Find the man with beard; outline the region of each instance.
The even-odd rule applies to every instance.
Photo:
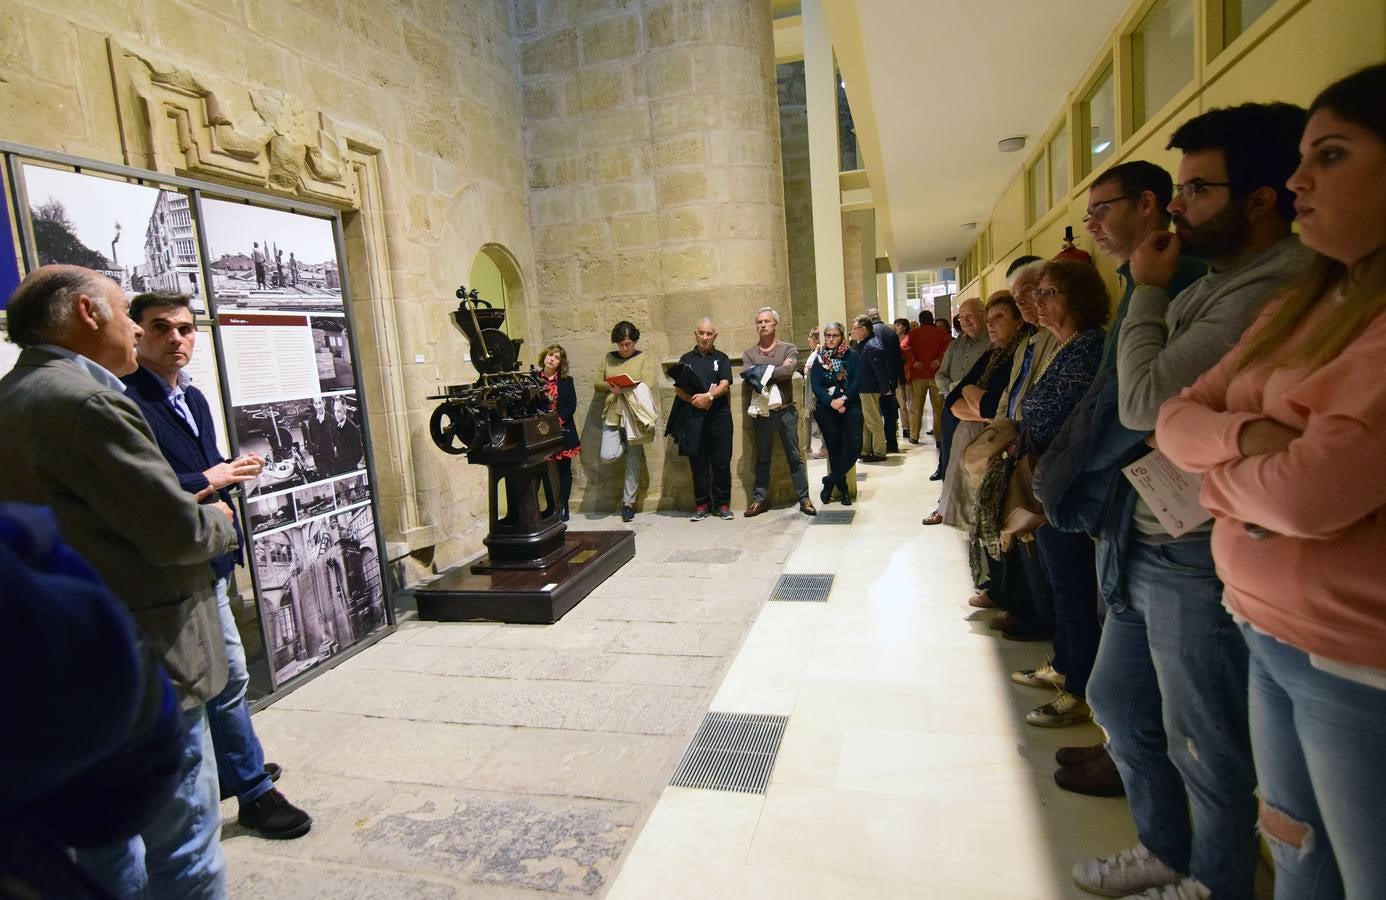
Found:
[[[1209,523],[1178,536],[1170,535],[1146,503],[1127,494],[1115,528],[1103,527],[1098,566],[1110,611],[1088,695],[1126,787],[1140,842],[1135,848],[1075,865],[1073,878],[1086,889],[1109,896],[1164,889],[1172,895],[1250,898],[1257,857],[1255,775],[1251,753],[1247,704],[1248,653],[1241,633],[1222,603],[1222,586],[1214,569]],[[1191,384],[1229,351],[1266,303],[1295,279],[1310,257],[1291,233],[1295,197],[1285,184],[1299,164],[1298,144],[1306,114],[1297,106],[1273,102],[1210,110],[1176,129],[1168,146],[1184,151],[1169,207],[1176,234],[1156,230],[1135,247],[1129,265],[1135,288],[1116,348],[1120,424],[1136,432],[1153,431],[1161,404]],[[1171,299],[1169,291],[1182,251],[1208,261],[1211,272]]]

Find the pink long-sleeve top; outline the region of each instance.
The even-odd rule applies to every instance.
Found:
[[[1235,614],[1271,636],[1307,652],[1349,664],[1386,670],[1386,315],[1379,315],[1342,353],[1315,371],[1260,364],[1232,375],[1233,364],[1245,347],[1246,337],[1196,383],[1162,405],[1156,435],[1161,450],[1180,468],[1203,475],[1201,502],[1216,518],[1212,541],[1218,574],[1225,584],[1224,601]],[[1264,417],[1303,432],[1285,451],[1245,457],[1238,448],[1242,427]],[[1244,526],[1255,524],[1271,533],[1257,540]],[[1275,303],[1248,333],[1253,333],[1274,312]],[[1294,339],[1303,340],[1304,325]]]

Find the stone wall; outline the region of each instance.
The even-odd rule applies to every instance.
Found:
[[[423,398],[440,384],[469,381],[476,376],[461,359],[465,341],[447,324],[455,287],[465,280],[482,244],[502,244],[521,272],[534,270],[523,154],[519,60],[506,0],[419,0],[386,6],[360,0],[8,0],[0,8],[0,110],[4,139],[72,154],[330,202],[346,213],[353,308],[371,422],[384,530],[394,552],[413,551],[417,560],[402,574],[409,579],[432,563],[453,563],[479,550],[486,518],[484,474],[436,450],[427,437],[428,402]],[[342,164],[345,176],[339,185],[277,184],[255,174],[274,149],[300,138],[280,128],[245,160],[214,151],[219,141],[261,134],[272,102]],[[201,156],[186,153],[164,132],[172,115],[182,115]]]
[[[695,323],[706,314],[716,319],[721,335],[718,345],[734,359],[754,341],[754,310],[767,305],[781,310],[783,338],[794,335],[788,283],[769,5],[753,0],[592,0],[580,3],[514,0],[526,123],[524,133],[536,250],[536,288],[543,307],[543,340],[561,342],[568,351],[578,392],[584,452],[577,467],[574,503],[579,511],[614,510],[619,503],[620,467],[598,461],[600,401],[590,385],[616,321],[631,320],[642,330],[641,349],[662,359],[690,349]],[[649,480],[640,497],[643,509],[676,503],[677,490],[664,491],[664,477],[687,478],[687,468],[662,437],[647,449]]]
[[[783,311],[785,337],[794,335],[788,283],[769,6],[755,0],[416,0],[386,7],[358,0],[7,0],[0,7],[0,139],[334,206],[344,213],[351,292],[385,536],[407,582],[480,552],[487,515],[484,472],[435,449],[427,435],[430,392],[476,378],[463,356],[466,343],[450,324],[455,296],[482,248],[501,271],[527,363],[546,341],[563,341],[575,366],[585,444],[576,498],[580,509],[614,509],[618,475],[597,463],[597,421],[590,383],[613,323],[624,317],[641,325],[644,349],[660,358],[689,348],[696,319],[709,313],[719,321],[722,347],[734,357],[753,340],[753,311],[766,304]],[[647,504],[658,503],[665,474],[687,479],[682,460],[666,466],[662,436],[650,456]]]

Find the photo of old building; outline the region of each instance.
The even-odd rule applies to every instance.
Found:
[[[253,558],[261,594],[261,613],[268,640],[269,664],[277,685],[359,641],[386,624],[385,601],[370,507],[319,517],[254,540]]]

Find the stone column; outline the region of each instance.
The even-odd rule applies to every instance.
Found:
[[[544,339],[567,347],[578,392],[584,452],[577,491],[587,493],[585,508],[612,508],[617,502],[619,467],[600,464],[596,455],[600,401],[590,386],[615,321],[630,319],[642,331],[641,349],[661,359],[689,349],[697,318],[710,314],[720,326],[719,346],[735,359],[753,340],[753,311],[767,305],[781,310],[784,337],[794,336],[790,310],[770,6],[758,0],[609,0],[582,4],[516,0],[526,116],[525,137]],[[662,437],[646,449],[650,481],[642,506],[649,510],[660,499],[664,472],[688,473],[682,459],[663,459],[667,443]]]
[[[837,84],[832,48],[823,14],[823,0],[802,0],[807,117],[809,134],[816,277],[819,321],[845,320],[849,312],[845,292],[847,285],[843,257],[844,242],[839,173]]]

